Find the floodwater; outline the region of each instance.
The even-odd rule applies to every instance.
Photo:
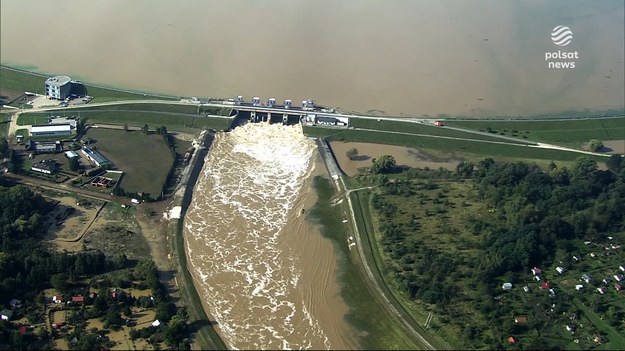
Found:
[[[231,349],[355,349],[355,334],[343,319],[348,309],[341,298],[336,273],[336,264],[332,244],[307,222],[301,210],[313,206],[315,193],[311,186],[311,174],[319,172],[323,166],[315,162],[318,156],[314,142],[303,135],[299,125],[286,127],[279,124],[251,123],[217,135],[195,188],[192,203],[185,219],[187,251],[192,271],[207,311],[217,322],[217,330]]]
[[[439,0],[433,1],[375,0],[271,0],[255,2],[241,0],[219,1],[103,0],[84,2],[69,1],[3,0],[1,4],[0,61],[4,64],[15,65],[50,74],[66,74],[84,81],[179,96],[222,97],[237,96],[300,100],[313,97],[320,104],[342,110],[413,116],[445,114],[471,116],[508,115],[529,115],[588,109],[592,111],[624,107],[624,4],[622,0],[589,1],[585,0]],[[575,61],[575,68],[548,68],[544,53],[578,51],[578,59],[557,61]],[[566,47],[556,46],[551,39],[551,30],[560,24],[571,27],[573,41]]]

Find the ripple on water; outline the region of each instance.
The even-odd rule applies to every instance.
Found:
[[[193,201],[185,219],[190,263],[195,270],[194,275],[201,279],[207,305],[217,321],[223,337],[231,348],[281,349],[330,348],[328,339],[305,303],[306,299],[298,285],[301,273],[298,260],[289,247],[279,245],[291,209],[312,166],[311,161],[315,148],[315,144],[303,135],[300,126],[287,127],[277,124],[258,124],[243,125],[228,133],[222,133],[216,137],[195,189]]]

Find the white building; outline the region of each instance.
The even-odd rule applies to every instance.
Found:
[[[70,96],[71,86],[71,78],[67,76],[55,76],[47,79],[45,83],[45,93],[46,97],[63,100]]]
[[[31,135],[34,136],[57,135],[65,135],[72,134],[72,129],[70,124],[51,124],[47,125],[33,125],[31,128]]]

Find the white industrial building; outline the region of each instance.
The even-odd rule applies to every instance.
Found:
[[[48,78],[45,82],[45,93],[46,97],[63,100],[70,96],[71,86],[72,88],[71,78],[67,76],[56,76]]]
[[[46,125],[33,125],[31,128],[31,135],[34,136],[59,135],[67,135],[72,133],[72,128],[70,124],[50,124]]]

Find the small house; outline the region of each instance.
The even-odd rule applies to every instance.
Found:
[[[508,282],[507,282],[502,285],[502,289],[507,290],[513,289],[512,288],[512,284]]]
[[[73,303],[84,303],[85,301],[85,297],[83,296],[72,296],[71,301]]]
[[[619,268],[621,271],[625,272],[625,265],[620,265]]]
[[[555,297],[556,294],[554,289],[552,288],[550,289],[549,290],[549,296],[551,297]]]
[[[13,309],[14,308],[20,307],[21,303],[21,301],[17,299],[13,299],[10,301],[10,305]]]
[[[524,286],[523,289],[524,292],[528,293],[530,290],[529,286]]]
[[[622,285],[618,283],[614,283],[614,285],[613,285],[617,292],[621,292],[623,290],[623,286]]]
[[[596,254],[593,252],[592,253],[591,251],[590,256],[594,258],[596,257]]]
[[[7,309],[3,309],[0,313],[0,318],[3,320],[7,321],[11,320],[11,319],[13,315],[13,311]]]
[[[601,287],[597,288],[597,291],[601,294],[606,294],[604,293],[608,290],[604,287]]]
[[[541,280],[540,276],[539,275],[535,275],[534,277],[534,281],[535,280],[538,282],[542,281]]]
[[[63,299],[61,295],[56,295],[52,297],[52,301],[57,304],[59,304],[63,302]]]
[[[531,269],[533,275],[536,276],[541,274],[542,272],[543,271],[539,268],[535,267]]]
[[[582,280],[584,280],[587,284],[590,283],[591,279],[591,277],[587,274],[583,274],[582,276]]]
[[[559,266],[555,268],[557,269],[556,270],[559,274],[563,274],[565,271],[565,269],[563,267]]]
[[[511,336],[508,338],[508,342],[513,344],[516,343],[516,338],[514,336]]]
[[[585,287],[581,284],[577,284],[576,286],[575,284],[575,289],[578,291],[584,288]]]
[[[515,323],[520,324],[527,324],[528,322],[528,320],[527,316],[518,316],[514,318]]]
[[[572,257],[575,262],[579,262],[580,260],[581,259],[577,256],[576,255],[572,256]]]
[[[623,281],[625,278],[622,274],[618,273],[613,276],[616,281],[619,282]]]
[[[603,279],[602,282],[607,285],[611,283],[612,282],[611,278],[607,277]]]
[[[548,282],[543,282],[540,286],[541,289],[550,289],[550,283]]]
[[[161,326],[160,325],[161,323],[158,319],[156,320],[150,324],[155,327]]]
[[[571,325],[566,325],[565,328],[567,331],[572,333],[573,334],[575,330],[575,327]]]

